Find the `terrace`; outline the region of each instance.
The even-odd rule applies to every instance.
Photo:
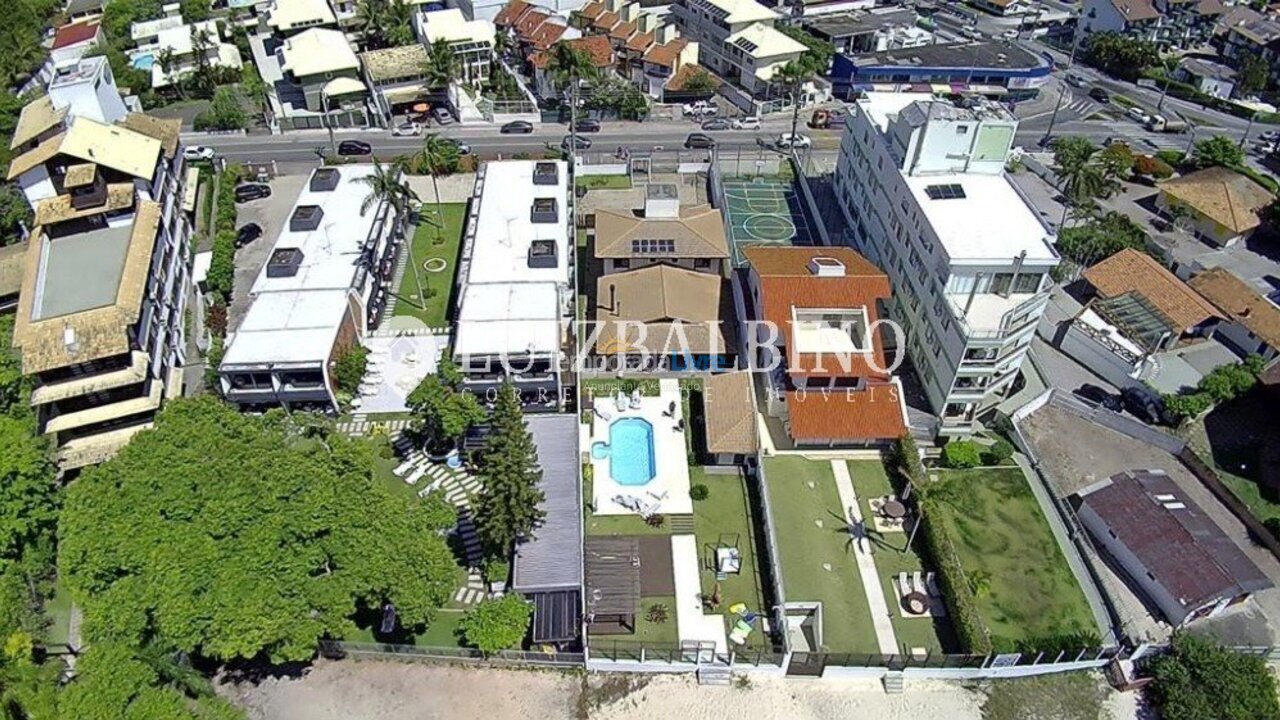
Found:
[[[421,283],[421,291],[414,277],[415,267],[407,267],[394,294],[397,298],[392,314],[396,317],[412,317],[431,328],[445,328],[450,321],[451,294],[458,265],[462,232],[466,217],[466,203],[442,204],[438,217],[435,205],[424,205],[412,241],[410,263],[417,263],[416,274]]]

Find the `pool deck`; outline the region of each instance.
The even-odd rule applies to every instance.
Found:
[[[642,417],[652,425],[654,438],[655,477],[644,485],[630,486],[617,483],[610,474],[610,457],[597,459],[592,453],[593,477],[593,501],[595,515],[612,515],[635,514],[634,510],[614,501],[615,497],[631,496],[654,514],[693,514],[684,431],[676,430],[683,416],[680,390],[677,380],[663,379],[660,383],[660,394],[656,397],[639,397],[639,407],[620,410],[612,398],[599,398],[595,400],[596,409],[592,418],[589,448],[596,442],[608,444],[611,422],[624,418]],[[674,404],[674,414],[667,413]]]

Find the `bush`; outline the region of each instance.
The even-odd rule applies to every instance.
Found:
[[[234,284],[234,275],[235,235],[234,230],[219,230],[214,238],[209,269],[206,278],[206,284],[210,293],[214,295],[215,303],[226,303],[230,300]]]
[[[1154,706],[1166,720],[1196,720],[1211,718],[1225,720],[1245,720],[1280,717],[1280,702],[1277,698],[1276,680],[1261,657],[1237,653],[1204,638],[1179,632],[1173,636],[1171,653],[1155,658],[1149,665],[1153,679],[1148,696]]]
[[[506,561],[499,559],[494,559],[487,562],[484,567],[484,575],[487,582],[492,583],[505,583],[508,579],[510,571],[509,565]]]
[[[653,624],[664,624],[669,621],[670,614],[667,605],[663,603],[655,603],[648,607],[646,613],[646,620]]]
[[[938,502],[930,500],[927,493],[916,497],[921,511],[919,517],[920,529],[918,546],[925,566],[934,568],[947,607],[949,618],[957,636],[962,651],[980,655],[991,653],[993,648],[988,629],[977,608],[976,597],[954,550],[954,543],[948,536],[943,518],[945,511]]]
[[[215,335],[212,339],[205,357],[205,363],[204,382],[206,391],[217,394],[221,391],[218,368],[225,353],[223,337]]]
[[[1013,445],[1004,439],[997,439],[996,442],[982,453],[982,461],[984,465],[993,466],[1006,464],[1012,458],[1015,449]]]
[[[369,353],[368,349],[359,344],[355,343],[341,352],[335,364],[334,375],[338,389],[348,393],[355,394],[366,372]]]
[[[1185,160],[1185,153],[1175,149],[1163,149],[1155,152],[1155,158],[1174,168],[1179,167]]]
[[[1152,177],[1156,179],[1166,179],[1172,176],[1174,172],[1174,168],[1169,164],[1160,158],[1151,156],[1144,155],[1136,158],[1134,162],[1133,169],[1134,173],[1139,175]]]
[[[975,442],[964,440],[950,441],[943,449],[942,456],[942,462],[945,467],[953,469],[967,469],[976,467],[981,464],[981,449]]]
[[[228,318],[226,305],[221,302],[214,302],[208,309],[206,316],[205,323],[206,328],[212,336],[224,338],[226,334]]]
[[[465,615],[460,624],[461,633],[466,642],[487,653],[511,648],[521,644],[527,632],[533,606],[515,593],[496,598],[486,599]]]
[[[1272,517],[1263,522],[1264,526],[1277,540],[1280,540],[1280,517]]]
[[[1206,393],[1198,392],[1175,394],[1166,394],[1162,396],[1164,408],[1174,421],[1178,422],[1197,417],[1208,410],[1213,404],[1212,398]]]
[[[709,495],[709,489],[707,485],[699,483],[694,485],[690,488],[690,496],[693,501],[701,501],[706,500]]]

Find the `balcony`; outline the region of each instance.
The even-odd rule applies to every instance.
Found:
[[[989,293],[971,295],[947,295],[948,305],[966,340],[1003,341],[1033,328],[1038,321],[1049,298],[1048,293],[1002,295]]]
[[[131,361],[128,366],[108,372],[74,377],[57,382],[44,383],[31,392],[31,406],[37,406],[52,403],[139,383],[145,380],[149,359],[146,353],[135,351],[131,354]]]

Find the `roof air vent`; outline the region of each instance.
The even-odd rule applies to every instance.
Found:
[[[535,164],[533,175],[533,184],[554,186],[558,184],[558,167],[556,163],[552,162],[539,162]]]
[[[296,275],[302,263],[304,256],[303,252],[298,248],[277,248],[271,255],[267,264],[267,278],[275,278],[292,277]]]
[[[812,258],[809,264],[809,269],[812,274],[818,277],[842,277],[846,274],[844,264],[835,258],[819,256]]]
[[[334,168],[320,168],[314,171],[309,183],[309,190],[312,192],[326,192],[333,191],[338,186],[340,179],[340,172]]]
[[[532,240],[528,253],[528,267],[552,269],[556,268],[558,264],[557,249],[554,240]]]
[[[540,224],[554,223],[558,222],[558,205],[555,197],[546,197],[544,198],[534,198],[531,211],[531,223]]]
[[[323,217],[323,210],[320,206],[312,205],[303,205],[295,208],[294,212],[289,221],[289,231],[296,232],[312,231],[318,228]]]

